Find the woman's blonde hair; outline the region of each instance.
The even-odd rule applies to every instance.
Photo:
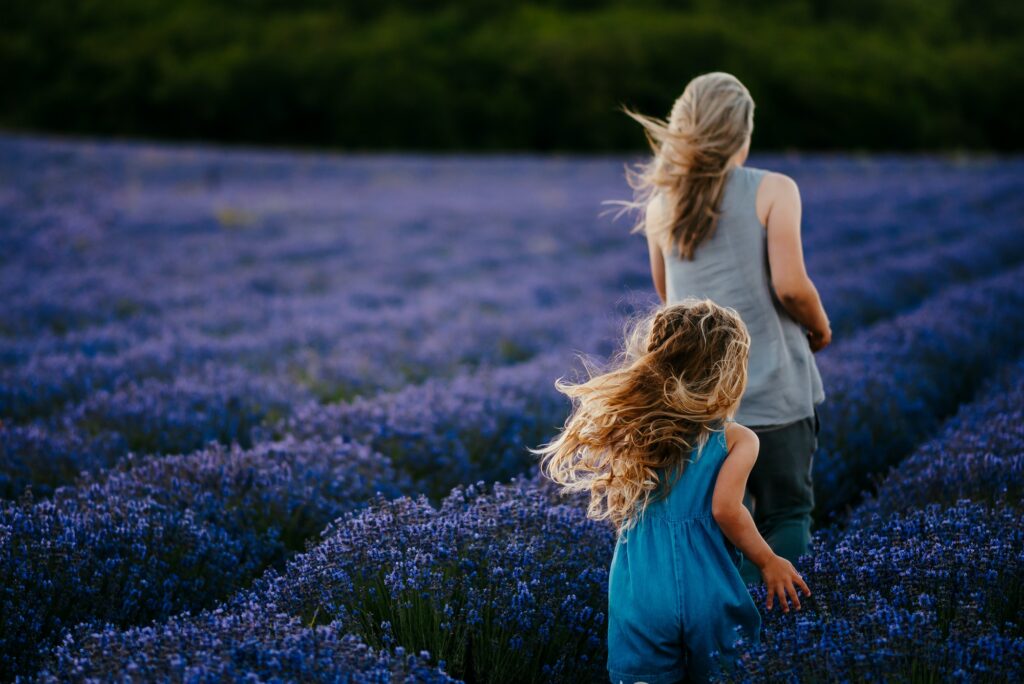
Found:
[[[726,164],[744,145],[753,132],[754,102],[746,87],[733,75],[723,72],[713,72],[698,76],[690,81],[673,106],[668,121],[640,114],[624,106],[622,111],[642,125],[654,155],[650,161],[633,169],[626,167],[626,178],[634,193],[634,201],[613,200],[608,203],[624,205],[619,214],[629,209],[639,209],[641,214],[631,233],[644,231],[649,203],[661,192],[669,208],[661,225],[654,227],[655,237],[666,245],[665,234],[670,236],[672,245],[678,245],[679,258],[692,259],[696,248],[713,235],[720,215],[720,206],[726,179]]]
[[[557,378],[555,387],[573,400],[573,408],[558,437],[532,452],[541,456],[541,470],[567,492],[590,491],[589,518],[611,520],[619,533],[630,528],[649,503],[668,491],[657,491],[662,478],[678,478],[693,447],[703,446],[720,421],[734,413],[746,386],[749,333],[737,312],[708,300],[686,299],[679,303],[658,308],[627,321],[624,345],[617,351],[608,370],[600,373],[582,356],[589,379],[576,385]]]

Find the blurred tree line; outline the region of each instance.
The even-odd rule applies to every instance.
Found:
[[[756,101],[755,140],[759,148],[850,149],[960,149],[1020,150],[1024,145],[1024,2],[991,0],[783,0],[776,2],[700,0],[245,0],[3,0],[0,13],[0,127],[19,129],[366,149],[567,150],[592,151],[636,149],[645,145],[640,128],[616,109],[622,103],[663,117],[691,77],[713,69],[733,72],[749,87]]]

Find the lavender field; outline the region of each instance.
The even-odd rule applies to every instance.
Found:
[[[352,156],[0,136],[0,680],[99,681],[593,682],[605,680],[607,579],[614,534],[542,480],[527,449],[554,435],[570,408],[553,383],[582,371],[578,353],[600,360],[613,351],[625,316],[655,303],[644,240],[600,201],[628,196],[621,157]],[[814,465],[817,509],[813,552],[798,564],[813,592],[800,613],[765,614],[763,640],[725,681],[1014,681],[1024,671],[1024,159],[753,154],[748,165],[787,172],[801,184],[806,261],[831,318],[836,341],[817,357],[827,395]]]

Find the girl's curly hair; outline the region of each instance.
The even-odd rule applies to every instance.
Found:
[[[703,446],[722,420],[734,414],[746,386],[749,333],[737,312],[708,300],[687,299],[675,305],[662,306],[626,321],[624,346],[614,355],[610,368],[602,372],[581,356],[590,379],[576,385],[557,378],[555,388],[572,399],[573,408],[557,438],[532,452],[540,456],[542,472],[563,488],[563,492],[590,491],[589,518],[610,520],[620,533],[632,527],[649,502],[668,491],[658,488],[664,478],[678,479],[693,447]]]

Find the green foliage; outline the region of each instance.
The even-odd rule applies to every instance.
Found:
[[[710,70],[732,71],[750,88],[757,104],[755,135],[759,148],[869,149],[980,148],[1010,151],[1024,147],[1024,129],[1015,124],[1024,96],[1024,4],[989,0],[787,0],[769,5],[751,0],[548,0],[520,3],[483,0],[118,0],[12,0],[0,6],[0,126],[29,129],[373,149],[457,149],[620,150],[644,145],[640,129],[617,110],[620,103],[663,116],[691,77]]]

